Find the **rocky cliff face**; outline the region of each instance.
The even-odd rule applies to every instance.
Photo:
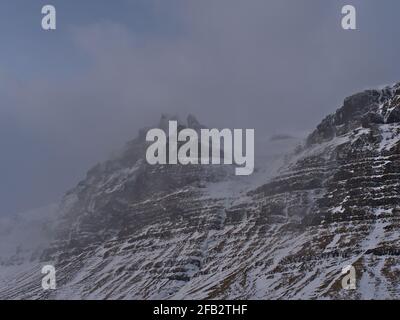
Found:
[[[66,195],[61,206],[61,216],[55,237],[39,258],[0,281],[0,298],[23,298],[166,299],[170,298],[203,299],[229,299],[400,298],[399,188],[400,178],[400,84],[380,90],[371,90],[349,97],[336,113],[327,117],[309,137],[302,147],[286,158],[286,162],[272,179],[261,167],[252,178],[235,177],[228,168],[220,166],[149,166],[144,160],[145,148],[144,131],[128,145],[121,155],[90,170],[86,179]],[[57,291],[42,292],[40,266],[45,263],[54,264],[57,270]],[[352,265],[356,268],[357,290],[342,290],[342,267]],[[192,116],[184,125],[197,129],[202,127]]]

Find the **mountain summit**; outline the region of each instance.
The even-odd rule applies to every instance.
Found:
[[[196,166],[149,166],[143,159],[145,147],[143,132],[128,144],[121,155],[90,170],[85,180],[66,194],[60,207],[58,228],[55,237],[38,258],[4,275],[0,284],[0,298],[99,299],[290,299],[343,298],[367,299],[400,298],[400,249],[399,236],[400,218],[400,83],[380,90],[369,90],[347,98],[337,111],[322,121],[301,148],[287,156],[278,174],[264,179],[261,175],[249,184],[219,168]],[[57,268],[57,290],[42,292],[40,266],[47,263],[52,264]],[[353,266],[356,271],[356,290],[343,290],[341,283],[344,266]],[[199,129],[203,126],[191,115],[183,126]],[[160,126],[170,118],[163,116]]]

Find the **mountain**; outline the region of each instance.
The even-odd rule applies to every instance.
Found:
[[[42,251],[48,246],[51,241],[53,224],[56,224],[56,220],[57,204],[53,204],[21,214],[0,218],[0,265],[7,265],[12,266],[16,264],[20,264],[27,260],[34,260],[40,256]]]
[[[120,155],[91,169],[84,180],[65,195],[58,212],[57,224],[50,243],[39,257],[4,275],[0,281],[0,299],[221,299],[368,299],[400,298],[399,277],[399,225],[400,199],[399,195],[400,83],[380,90],[368,90],[345,99],[343,106],[323,120],[314,132],[298,147],[297,140],[285,135],[265,141],[261,149],[257,171],[250,177],[236,177],[229,166],[149,166],[144,159],[146,147],[144,128],[136,139],[128,143]],[[57,291],[42,291],[40,265],[53,264],[57,271]],[[342,290],[342,268],[351,264],[356,270],[356,290]],[[181,122],[180,129],[187,127],[198,129],[204,127],[191,115],[186,123]],[[265,149],[276,146],[279,151],[265,155]],[[163,116],[158,126],[162,128],[171,117]]]

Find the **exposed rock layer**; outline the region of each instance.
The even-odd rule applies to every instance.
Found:
[[[141,299],[170,298],[229,299],[388,298],[400,298],[399,184],[400,180],[400,84],[380,90],[370,90],[347,98],[340,110],[326,118],[308,138],[306,144],[296,151],[274,179],[250,188],[224,167],[204,166],[149,166],[143,159],[146,146],[143,133],[128,145],[120,157],[94,167],[80,184],[66,195],[62,205],[62,216],[55,240],[43,253],[40,261],[14,275],[14,283],[3,281],[0,290],[1,298],[84,298]],[[47,261],[57,267],[57,291],[42,292],[39,266]],[[345,265],[354,265],[357,273],[357,290],[343,291],[341,270]],[[202,127],[192,115],[188,120],[188,126],[197,129]]]

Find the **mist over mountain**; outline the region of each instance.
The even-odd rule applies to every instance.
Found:
[[[145,160],[145,129],[127,144],[121,153],[89,170],[85,179],[66,193],[51,221],[53,231],[45,242],[21,255],[19,249],[1,252],[1,265],[7,268],[0,274],[0,297],[7,299],[249,299],[400,299],[399,277],[400,143],[400,83],[382,89],[368,90],[346,98],[338,110],[326,117],[306,139],[300,140],[286,135],[262,139],[264,150],[274,150],[258,154],[255,173],[249,177],[236,177],[229,166],[162,165],[150,166]],[[42,291],[40,267],[44,264],[53,264],[57,270],[57,291]],[[343,266],[353,265],[357,273],[357,290],[343,290],[341,284]],[[0,237],[7,237],[19,228],[17,222],[0,226]],[[181,128],[198,127],[199,122],[192,116],[181,123]],[[166,122],[164,116],[158,126]],[[256,148],[263,150],[259,143]]]
[[[122,0],[115,4],[107,0],[85,0],[77,4],[73,1],[51,0],[57,11],[58,28],[54,31],[44,31],[41,26],[43,0],[1,0],[0,5],[0,37],[3,41],[0,56],[0,175],[4,181],[0,185],[0,216],[7,216],[51,203],[62,197],[65,190],[83,179],[85,170],[97,161],[106,160],[115,149],[134,136],[140,127],[155,124],[162,113],[180,114],[183,118],[191,112],[210,128],[253,128],[261,138],[293,131],[310,131],[350,93],[398,80],[400,65],[396,63],[400,54],[400,43],[393,40],[398,37],[400,2],[396,0],[375,1],[351,0],[357,11],[358,30],[343,30],[341,26],[342,10],[347,1],[294,0],[206,0],[198,1],[176,0]]]

